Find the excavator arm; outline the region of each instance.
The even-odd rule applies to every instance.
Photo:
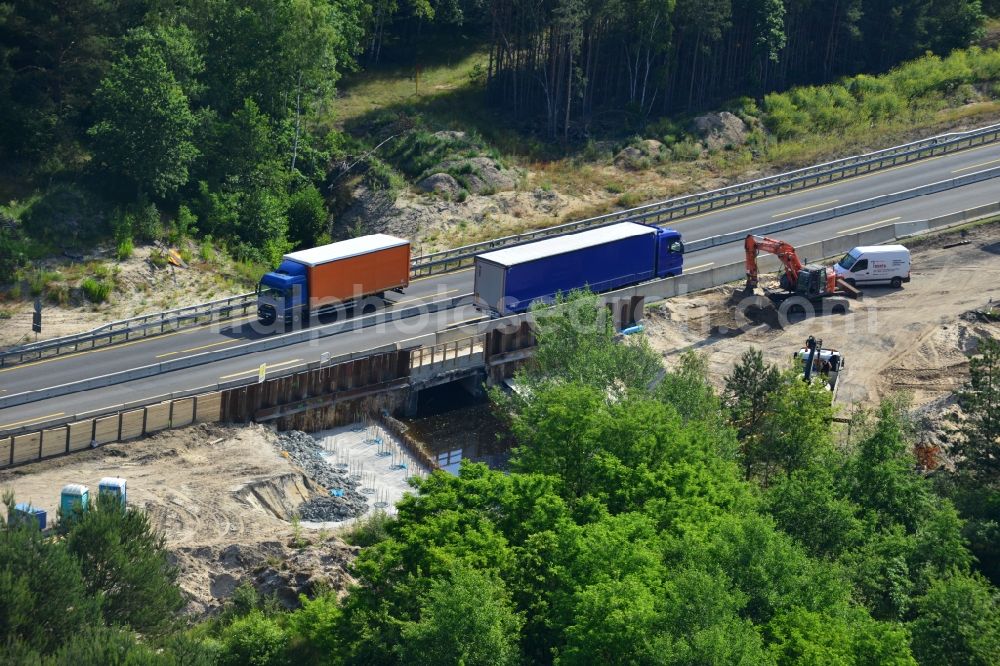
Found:
[[[747,235],[745,242],[745,256],[747,280],[747,289],[751,290],[758,285],[759,273],[757,263],[757,257],[760,252],[767,252],[776,255],[783,264],[790,283],[793,287],[803,266],[793,246],[784,241],[751,235]]]

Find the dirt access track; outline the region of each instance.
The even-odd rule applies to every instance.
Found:
[[[823,341],[824,347],[838,349],[845,355],[846,371],[841,374],[836,401],[841,404],[874,403],[895,391],[911,391],[915,408],[949,395],[967,380],[969,354],[975,351],[979,337],[1000,338],[1000,324],[986,322],[966,313],[1000,304],[1000,221],[904,242],[912,252],[912,280],[900,289],[866,286],[862,301],[851,301],[849,313],[813,316],[778,329],[763,325],[740,326],[729,300],[737,284],[670,300],[647,309],[645,325],[650,344],[664,355],[668,365],[686,350],[693,350],[707,357],[711,382],[719,388],[742,354],[752,346],[761,350],[768,361],[786,368],[793,352],[802,347],[810,334]],[[733,248],[733,261],[742,258],[742,248]],[[961,240],[969,243],[949,248],[941,247]]]

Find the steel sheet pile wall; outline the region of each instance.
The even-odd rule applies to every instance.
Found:
[[[411,434],[408,426],[390,415],[385,413],[381,413],[373,419],[380,424],[397,439],[412,457],[424,465],[427,469],[434,470],[441,468],[434,456],[429,453],[423,443]]]
[[[408,349],[380,353],[328,366],[322,366],[288,376],[223,391],[222,398],[221,420],[231,422],[276,421],[280,429],[314,429],[347,423],[358,415],[370,411],[379,402],[388,408],[401,397],[388,395],[373,400],[375,395],[383,392],[398,393],[407,386],[410,361]]]
[[[512,331],[510,327],[498,328],[490,331],[487,335],[485,344],[488,380],[489,384],[496,384],[513,375],[517,368],[525,362],[530,356],[530,350],[537,344],[533,328],[529,321],[521,321]]]

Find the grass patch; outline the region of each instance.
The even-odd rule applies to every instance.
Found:
[[[161,269],[165,268],[169,262],[166,254],[158,249],[155,249],[150,252],[149,260],[156,268]]]
[[[116,257],[118,261],[124,261],[130,258],[134,251],[134,245],[131,238],[125,238],[119,242],[116,248]]]
[[[211,263],[215,261],[217,257],[217,253],[213,245],[212,238],[211,236],[206,236],[201,242],[199,248],[199,254],[202,260],[208,263]]]
[[[64,276],[59,271],[50,271],[34,269],[24,269],[19,273],[20,279],[24,281],[31,297],[39,297],[45,295],[52,284],[63,280]]]
[[[251,290],[256,287],[263,275],[271,269],[269,265],[248,261],[235,261],[233,265],[232,281],[239,287],[243,289]]]
[[[81,288],[86,299],[96,304],[107,301],[114,286],[109,282],[88,277],[83,280],[81,284]]]
[[[456,54],[450,58],[446,55],[437,57],[441,61],[434,65],[421,67],[418,77],[415,65],[400,65],[392,64],[373,67],[353,77],[348,77],[341,86],[342,94],[333,104],[329,114],[337,123],[347,123],[384,108],[417,103],[421,101],[440,97],[453,91],[471,86],[476,67],[488,61],[489,54],[486,49],[466,48],[464,53]]]

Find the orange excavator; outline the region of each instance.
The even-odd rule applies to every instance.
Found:
[[[820,265],[803,265],[794,247],[785,241],[760,236],[748,235],[745,240],[745,254],[747,281],[744,292],[751,293],[758,286],[759,276],[757,262],[757,257],[760,252],[767,252],[777,256],[785,268],[780,280],[780,287],[790,295],[796,295],[811,299],[820,298],[836,294],[856,298],[861,297],[861,292],[841,279],[837,277],[833,269]]]

